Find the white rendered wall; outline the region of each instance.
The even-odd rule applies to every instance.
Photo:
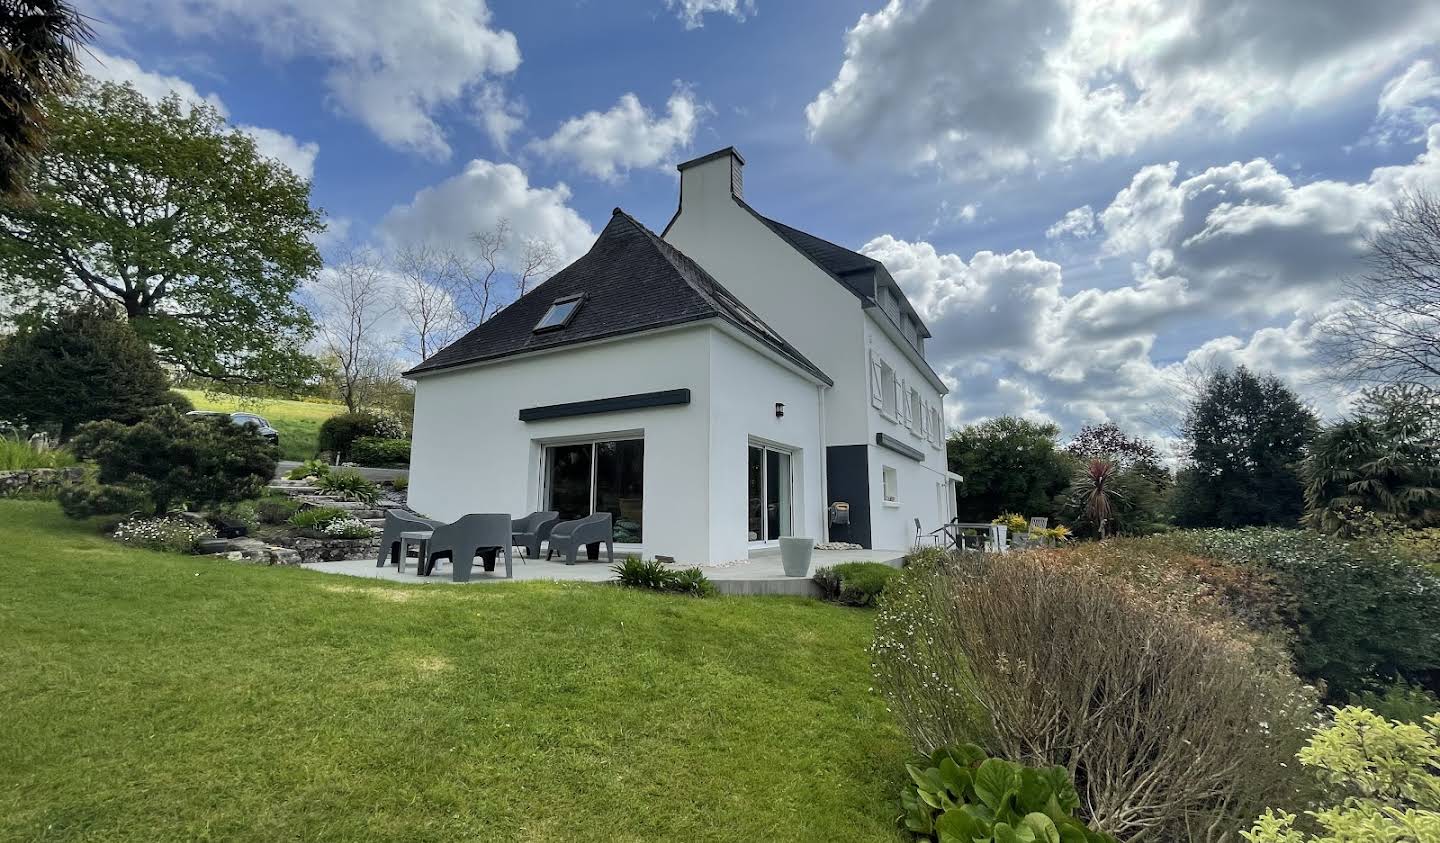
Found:
[[[699,324],[693,328],[646,335],[423,376],[417,380],[409,503],[417,512],[448,521],[470,512],[507,512],[517,517],[542,508],[541,440],[627,432],[644,432],[643,552],[693,560],[704,560],[709,554],[708,450],[711,329]],[[518,421],[519,409],[680,388],[691,389],[691,404],[532,422]]]
[[[792,534],[824,541],[822,518],[825,508],[822,486],[824,459],[820,427],[820,392],[814,382],[781,366],[723,332],[712,332],[711,359],[711,420],[709,436],[710,467],[711,561],[746,559],[750,546],[747,533],[748,517],[747,450],[753,439],[792,452]],[[775,403],[784,403],[784,417],[775,417]]]
[[[902,421],[891,421],[867,401],[872,540],[873,548],[904,549],[913,543],[916,532],[914,520],[919,517],[923,533],[928,533],[949,519],[943,496],[947,468],[945,451],[915,433]],[[940,407],[942,420],[944,394],[929,384],[928,380],[873,320],[886,318],[877,313],[866,317],[865,338],[867,348],[872,349],[896,370],[897,377],[904,380],[907,387],[915,387],[930,405]],[[924,454],[924,461],[920,462],[875,444],[876,433],[884,433]],[[884,501],[883,469],[886,465],[897,471],[899,505]]]
[[[724,156],[682,171],[680,210],[665,239],[693,259],[836,382],[827,395],[827,444],[860,444],[867,434],[864,409],[868,404],[868,373],[863,343],[863,316],[859,299],[730,197],[730,157]]]

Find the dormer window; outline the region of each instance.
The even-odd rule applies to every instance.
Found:
[[[537,333],[561,329],[567,326],[582,303],[584,293],[557,298],[532,330]]]

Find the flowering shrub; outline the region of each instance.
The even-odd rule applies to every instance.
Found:
[[[132,518],[121,522],[111,535],[113,539],[125,544],[154,550],[183,553],[193,552],[199,540],[213,535],[212,531],[179,518],[159,517],[155,518]]]
[[[1289,671],[1284,650],[1221,614],[1198,611],[1182,592],[1170,593],[1066,562],[1062,551],[1012,553],[1002,557],[968,555],[929,565],[911,565],[885,589],[871,650],[876,686],[920,752],[972,741],[991,754],[1031,766],[1063,766],[1077,784],[1090,826],[1123,839],[1189,840],[1234,833],[1261,810],[1294,792],[1287,764],[1302,743],[1317,700]]]
[[[1440,841],[1440,715],[1430,715],[1422,725],[1389,721],[1362,707],[1334,709],[1334,724],[1318,731],[1298,756],[1302,765],[1311,772],[1334,805],[1306,813],[1318,833],[1310,837],[1297,828],[1297,815],[1268,809],[1242,837],[1253,843],[1346,843],[1350,841]]]
[[[355,539],[372,537],[375,531],[363,522],[352,517],[340,517],[325,523],[321,530],[326,536],[337,538]]]

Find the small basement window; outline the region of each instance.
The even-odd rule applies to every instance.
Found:
[[[568,325],[583,300],[583,294],[577,294],[556,299],[533,329],[533,333],[561,329]]]

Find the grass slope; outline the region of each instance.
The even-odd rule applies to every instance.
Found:
[[[318,446],[318,429],[325,419],[344,411],[344,405],[281,399],[252,399],[220,394],[211,394],[198,390],[177,390],[189,398],[197,410],[216,410],[228,412],[243,411],[256,413],[267,419],[279,431],[282,459],[305,460],[314,456]]]
[[[907,749],[878,699],[867,693],[869,614],[810,601],[779,598],[688,599],[579,583],[471,586],[401,585],[131,550],[108,542],[47,503],[0,501],[0,630],[0,840],[827,840],[898,839],[891,804]]]

